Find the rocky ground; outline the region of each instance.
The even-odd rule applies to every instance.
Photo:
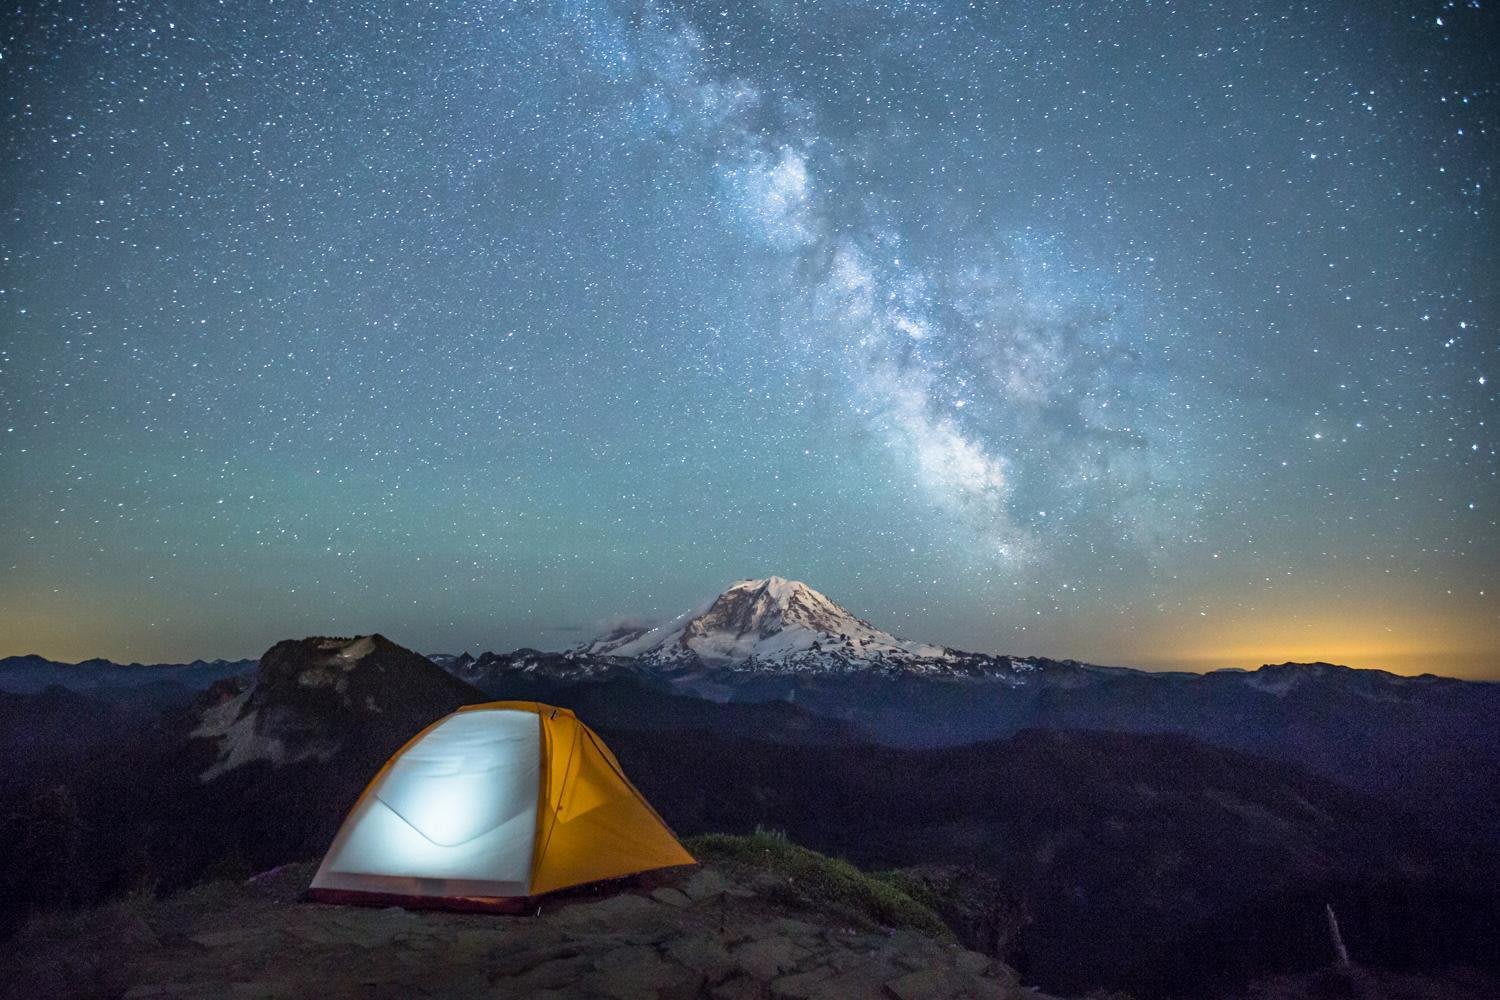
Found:
[[[0,955],[0,991],[15,997],[370,997],[839,998],[1039,998],[1000,963],[920,930],[882,928],[797,898],[775,874],[712,866],[665,873],[621,887],[552,899],[528,916],[511,917],[317,905],[298,901],[313,866],[285,866],[244,883],[217,882],[164,899],[135,898],[93,910],[35,920]]]
[[[1365,968],[1329,966],[1312,972],[1265,978],[1248,987],[1246,992],[1225,1000],[1491,1000],[1500,995],[1500,980],[1494,973],[1472,968],[1454,968],[1442,971],[1417,974]]]

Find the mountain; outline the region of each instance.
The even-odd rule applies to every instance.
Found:
[[[939,909],[992,883],[998,895],[975,908],[1003,920],[965,943],[991,951],[1041,988],[1070,995],[1107,987],[1140,996],[1218,997],[1236,980],[1275,970],[1312,969],[1330,957],[1321,914],[1329,901],[1344,915],[1346,939],[1357,960],[1396,966],[1424,961],[1471,962],[1493,951],[1488,929],[1500,913],[1495,852],[1464,847],[1422,828],[1401,808],[1289,765],[1175,735],[1027,730],[1000,741],[924,749],[838,744],[774,745],[712,733],[644,733],[605,727],[601,732],[645,796],[679,834],[773,828],[801,843],[871,869],[922,867],[948,873],[929,898]]]
[[[555,666],[544,661],[513,669],[505,668],[483,673],[474,682],[492,700],[526,700],[567,706],[592,726],[655,732],[699,731],[756,739],[777,744],[838,743],[859,740],[857,731],[841,722],[814,715],[787,701],[717,702],[676,693],[653,684],[637,672],[603,666],[595,672],[570,672],[568,659]]]
[[[832,721],[855,738],[892,746],[939,747],[1006,738],[1028,728],[1186,734],[1216,745],[1274,757],[1410,806],[1425,818],[1500,844],[1500,743],[1500,685],[1432,676],[1408,677],[1323,663],[1266,665],[1255,671],[1223,670],[1202,674],[1141,671],[1062,660],[969,652],[897,637],[866,622],[804,583],[775,577],[740,581],[688,613],[653,629],[625,621],[594,641],[561,653],[532,650],[441,658],[456,675],[495,696],[541,683],[558,700],[571,698],[570,687],[626,676],[673,694],[729,704],[791,703],[809,717]]]
[[[111,746],[123,732],[151,723],[157,712],[145,706],[102,699],[54,685],[32,694],[16,694],[0,690],[0,796],[6,788],[50,778],[54,780],[87,765],[91,758],[111,752]]]
[[[0,659],[0,692],[27,695],[55,687],[114,702],[160,709],[188,703],[197,693],[226,678],[246,675],[255,669],[257,660],[196,660],[189,663],[121,664],[98,658],[70,664],[31,654]]]
[[[1255,738],[1305,749],[1311,732],[1343,771],[1381,772],[1398,749],[1418,764],[1399,778],[1489,789],[1483,756],[1464,742],[1463,684],[1393,680],[1325,666],[1222,675],[1203,688],[1185,679],[1044,660],[992,673],[929,673],[924,667],[825,670],[795,659],[784,670],[682,662],[664,665],[584,651],[453,656],[448,665],[484,684],[484,690],[379,635],[289,640],[267,650],[254,674],[222,680],[192,704],[141,724],[65,690],[0,699],[0,720],[36,770],[1,763],[0,935],[29,911],[157,886],[165,889],[320,856],[369,778],[413,733],[459,705],[498,698],[532,698],[573,708],[602,734],[633,781],[678,833],[769,828],[875,868],[919,868],[901,877],[939,908],[962,896],[953,918],[977,946],[1019,964],[1031,979],[1068,987],[1137,987],[1139,996],[1213,995],[1205,980],[1225,968],[1224,940],[1244,976],[1300,967],[1323,952],[1322,938],[1291,935],[1331,900],[1347,914],[1350,946],[1378,959],[1386,941],[1408,941],[1413,963],[1475,959],[1495,910],[1493,858],[1413,819],[1397,795],[1375,798],[1307,773],[1290,760],[1244,754],[1181,735],[1066,730],[1067,720],[1097,716],[1109,691],[1125,722],[1178,724],[1200,709],[1222,740],[1239,726],[1270,728]],[[1405,727],[1412,702],[1453,721],[1452,733],[1425,732],[1433,750],[1460,754],[1466,772],[1423,770],[1434,759]],[[963,740],[999,706],[1008,726],[1033,716],[1052,724],[995,741]],[[695,697],[690,684],[717,670],[731,698]],[[81,748],[35,754],[31,734]],[[781,684],[791,697],[757,697]],[[1282,706],[1282,730],[1265,706]]]
[[[1026,670],[999,670],[973,675],[865,672],[837,674],[722,672],[658,677],[657,681],[675,692],[732,701],[786,700],[814,715],[840,720],[867,740],[894,746],[949,746],[1007,737],[1029,728],[1184,734],[1218,745],[1288,761],[1356,788],[1396,800],[1433,821],[1500,844],[1500,741],[1500,685],[1427,676],[1414,678],[1323,664],[1287,664],[1205,674],[1156,673],[1059,661],[1032,661]]]
[[[377,634],[350,638],[315,637],[279,642],[261,657],[257,671],[249,684],[235,678],[212,687],[191,736],[216,743],[215,761],[203,774],[205,781],[258,759],[278,765],[308,760],[326,762],[350,745],[396,747],[430,722],[461,705],[485,700],[481,693],[423,657]]]
[[[858,618],[804,583],[774,576],[737,582],[703,607],[650,630],[622,629],[589,644],[581,650],[593,654],[636,659],[645,664],[677,667],[694,666],[811,671],[839,671],[868,667],[934,670],[951,659],[944,647],[903,640]]]
[[[573,651],[581,655],[597,655],[604,656],[611,655],[615,649],[633,642],[657,627],[654,623],[645,623],[635,620],[625,620],[610,625],[605,632],[590,642],[578,647]]]

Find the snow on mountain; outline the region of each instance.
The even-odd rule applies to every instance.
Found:
[[[777,576],[739,581],[711,601],[667,623],[632,636],[620,630],[579,649],[586,652],[632,658],[653,666],[702,666],[753,669],[845,670],[865,665],[942,668],[953,661],[954,654],[943,647],[902,639],[859,618],[806,584]]]
[[[467,663],[461,662],[446,668],[455,676],[482,689],[490,689],[498,680],[521,675],[560,681],[574,681],[603,678],[619,667],[620,661],[608,656],[600,656],[578,651],[548,652],[525,647],[506,653],[486,652]]]
[[[652,623],[636,619],[622,619],[611,624],[603,634],[590,642],[576,648],[574,652],[599,656],[606,655],[619,655],[615,652],[621,647],[633,643],[656,627]]]

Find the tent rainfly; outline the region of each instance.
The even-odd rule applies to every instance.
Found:
[[[572,886],[695,862],[623,772],[603,741],[568,710],[533,702],[497,702],[463,707],[420,731],[383,766],[354,805],[324,858],[307,895],[314,900],[517,912],[533,897]]]

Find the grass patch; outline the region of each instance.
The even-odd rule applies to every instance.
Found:
[[[775,877],[778,888],[787,892],[789,901],[839,915],[859,926],[909,929],[952,942],[954,934],[935,912],[889,881],[870,876],[844,860],[829,857],[790,842],[782,833],[759,830],[748,836],[709,834],[691,838],[684,845],[701,861],[729,870],[763,872]]]
[[[932,883],[912,876],[906,872],[898,869],[871,873],[870,877],[903,893],[919,904],[937,912],[942,909],[945,900],[939,896],[938,891]]]

